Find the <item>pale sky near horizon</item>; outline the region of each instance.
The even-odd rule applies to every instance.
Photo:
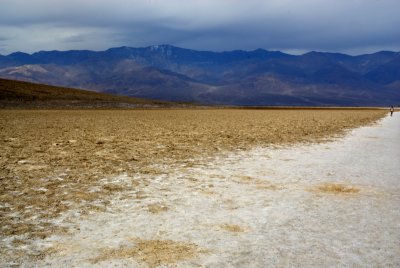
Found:
[[[62,50],[79,49],[104,50],[111,47],[124,46],[140,47],[161,44],[169,44],[190,49],[221,51],[240,49],[249,50],[260,48],[298,54],[313,50],[318,51],[340,52],[354,55],[384,50],[400,51],[400,0],[207,0],[76,0],[0,0],[0,54],[6,55],[15,51],[32,52],[43,50]]]

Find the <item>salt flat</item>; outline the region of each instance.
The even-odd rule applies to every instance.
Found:
[[[221,156],[189,166],[157,166],[169,172],[156,175],[152,174],[133,176],[122,175],[104,183],[124,185],[131,190],[123,194],[118,193],[104,211],[83,216],[77,211],[70,211],[57,220],[70,226],[74,231],[66,235],[56,235],[37,242],[36,247],[46,249],[48,253],[45,258],[36,262],[26,262],[22,266],[83,267],[157,267],[338,267],[399,267],[400,262],[400,116],[397,112],[393,117],[387,117],[374,125],[353,130],[344,137],[328,143],[290,147],[265,147]],[[144,181],[147,187],[130,187]]]

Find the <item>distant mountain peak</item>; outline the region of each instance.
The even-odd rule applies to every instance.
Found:
[[[16,52],[14,52],[8,55],[9,57],[13,57],[26,56],[30,56],[30,54],[24,52],[18,51]]]
[[[161,44],[159,45],[155,45],[149,46],[150,49],[155,50],[170,49],[177,48],[179,48],[172,45],[166,44]]]
[[[169,56],[171,56],[173,53],[173,49],[176,49],[176,47],[170,45],[166,45],[165,44],[161,45],[154,45],[149,47],[150,51],[157,52],[164,55]]]

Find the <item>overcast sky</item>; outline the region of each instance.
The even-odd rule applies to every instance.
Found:
[[[296,54],[313,50],[359,54],[385,50],[400,51],[400,0],[140,0],[0,0],[0,54],[6,55],[14,51],[32,52],[43,50],[59,50],[80,49],[103,50],[111,47],[122,46],[139,47],[160,44],[168,44],[193,49],[221,51],[238,49],[249,50],[260,48],[283,51]]]

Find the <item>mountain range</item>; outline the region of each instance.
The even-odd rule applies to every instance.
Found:
[[[301,55],[291,55],[276,51],[265,50],[216,52],[191,50],[168,45],[161,45],[141,48],[123,47],[109,49],[105,51],[74,50],[70,51],[42,51],[31,54],[18,52],[5,56],[0,54],[0,77],[59,86],[89,89],[95,91],[135,97],[172,101],[196,102],[204,104],[254,106],[274,105],[307,106],[383,106],[400,104],[400,52],[385,51],[357,56],[336,53],[312,52]]]

